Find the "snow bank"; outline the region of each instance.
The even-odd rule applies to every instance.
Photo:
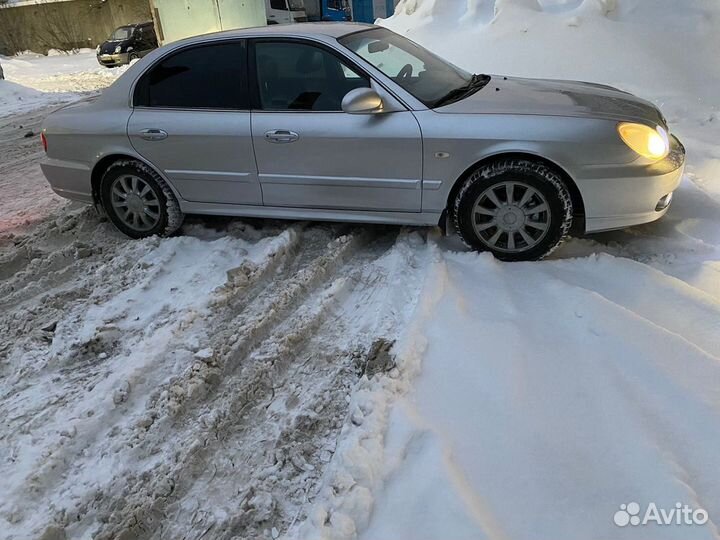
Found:
[[[11,107],[19,102],[26,101],[30,101],[34,99],[38,99],[42,96],[41,92],[23,86],[8,80],[0,80],[0,107]]]
[[[33,109],[53,104],[71,101],[90,92],[96,92],[108,86],[123,73],[127,70],[128,66],[110,69],[99,65],[93,49],[83,49],[76,53],[68,53],[64,51],[53,51],[46,56],[30,52],[10,57],[0,56],[6,79],[0,89],[0,116],[23,113]]]
[[[361,538],[463,539],[488,538],[612,538],[618,531],[611,518],[621,503],[636,501],[672,508],[678,501],[707,510],[711,516],[720,515],[720,477],[715,450],[720,442],[720,398],[715,383],[720,377],[720,304],[710,296],[637,263],[605,256],[536,264],[503,265],[484,254],[444,254],[448,275],[444,293],[422,330],[428,343],[422,372],[410,397],[395,409],[388,436],[387,485],[376,502],[373,520]],[[690,530],[682,538],[710,538],[710,529]],[[677,538],[675,530],[664,537],[660,528],[654,538]]]
[[[445,55],[464,67],[489,73],[552,77],[571,77],[609,83],[643,85],[645,92],[662,93],[670,89],[683,90],[711,99],[714,92],[704,85],[717,80],[718,72],[705,64],[720,48],[720,36],[715,32],[718,16],[717,4],[712,0],[692,0],[679,4],[673,0],[470,0],[463,2],[448,0],[403,0],[397,7],[394,15],[380,23]]]
[[[43,92],[38,91],[7,80],[0,80],[0,118],[50,104],[62,101],[62,97],[55,95],[49,95]]]

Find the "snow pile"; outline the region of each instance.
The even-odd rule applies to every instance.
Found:
[[[86,55],[95,53],[95,50],[91,48],[81,48],[73,51],[69,51],[57,49],[49,49],[46,56],[50,57],[57,56],[66,56],[71,55],[82,54]]]
[[[16,112],[16,111],[35,106],[40,102],[44,101],[44,96],[42,92],[35,90],[7,80],[0,80],[0,117]]]
[[[720,477],[715,449],[720,442],[720,403],[715,382],[720,376],[720,304],[717,299],[646,266],[607,255],[535,265],[503,265],[484,255],[446,254],[447,276],[445,291],[422,330],[429,344],[412,396],[395,409],[391,419],[385,460],[388,483],[375,503],[373,519],[361,538],[463,539],[486,538],[571,538],[613,537],[618,530],[611,519],[620,504],[635,501],[671,509],[678,501],[720,516]],[[709,538],[710,530],[689,531],[682,538]],[[679,538],[658,530],[654,538]]]
[[[127,70],[128,66],[110,69],[98,64],[94,49],[81,49],[77,54],[51,50],[47,57],[30,51],[12,57],[0,56],[7,84],[0,80],[0,117],[29,111],[41,107],[71,101],[84,94],[95,92],[110,85],[118,77]]]
[[[715,1],[629,0],[401,0],[393,17],[380,22],[474,72],[594,81],[614,85],[656,101],[688,149],[688,174],[666,219],[643,227],[569,241],[546,263],[502,265],[486,254],[459,253],[453,240],[442,240],[429,264],[420,303],[403,338],[396,344],[397,374],[359,387],[352,402],[365,417],[361,423],[348,420],[308,520],[288,533],[291,538],[452,540],[490,538],[526,539],[616,537],[622,531],[613,522],[613,514],[630,501],[672,510],[678,502],[708,511],[712,522],[701,528],[652,528],[652,538],[714,538],[720,513],[720,462],[715,451],[720,441],[720,398],[714,384],[720,377],[720,125],[719,7]]]

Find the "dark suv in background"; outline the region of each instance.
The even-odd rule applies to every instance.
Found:
[[[99,63],[108,67],[113,67],[126,64],[137,58],[141,58],[152,50],[158,47],[153,22],[145,22],[118,27],[108,39],[97,47],[97,58]]]

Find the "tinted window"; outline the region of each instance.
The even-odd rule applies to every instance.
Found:
[[[286,0],[271,0],[270,4],[271,8],[271,9],[286,10],[287,10]]]
[[[338,57],[326,50],[315,46],[294,42],[256,42],[255,52],[260,100],[262,108],[266,110],[299,110],[340,111],[343,97],[350,91],[356,88],[370,86],[368,79],[340,61]]]
[[[239,109],[247,109],[245,86],[245,50],[242,42],[200,46],[182,51],[161,62],[142,78],[137,87],[135,97],[135,106],[164,107]]]

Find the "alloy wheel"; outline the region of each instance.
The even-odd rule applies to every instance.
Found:
[[[532,248],[541,242],[550,228],[550,209],[547,201],[540,191],[521,181],[508,180],[493,185],[481,193],[474,205],[472,212],[472,225],[480,241],[489,248],[508,253],[522,252]]]
[[[111,187],[111,203],[119,219],[127,226],[137,231],[147,231],[153,229],[158,223],[160,219],[160,201],[157,194],[145,180],[135,175],[122,175],[115,179]]]

